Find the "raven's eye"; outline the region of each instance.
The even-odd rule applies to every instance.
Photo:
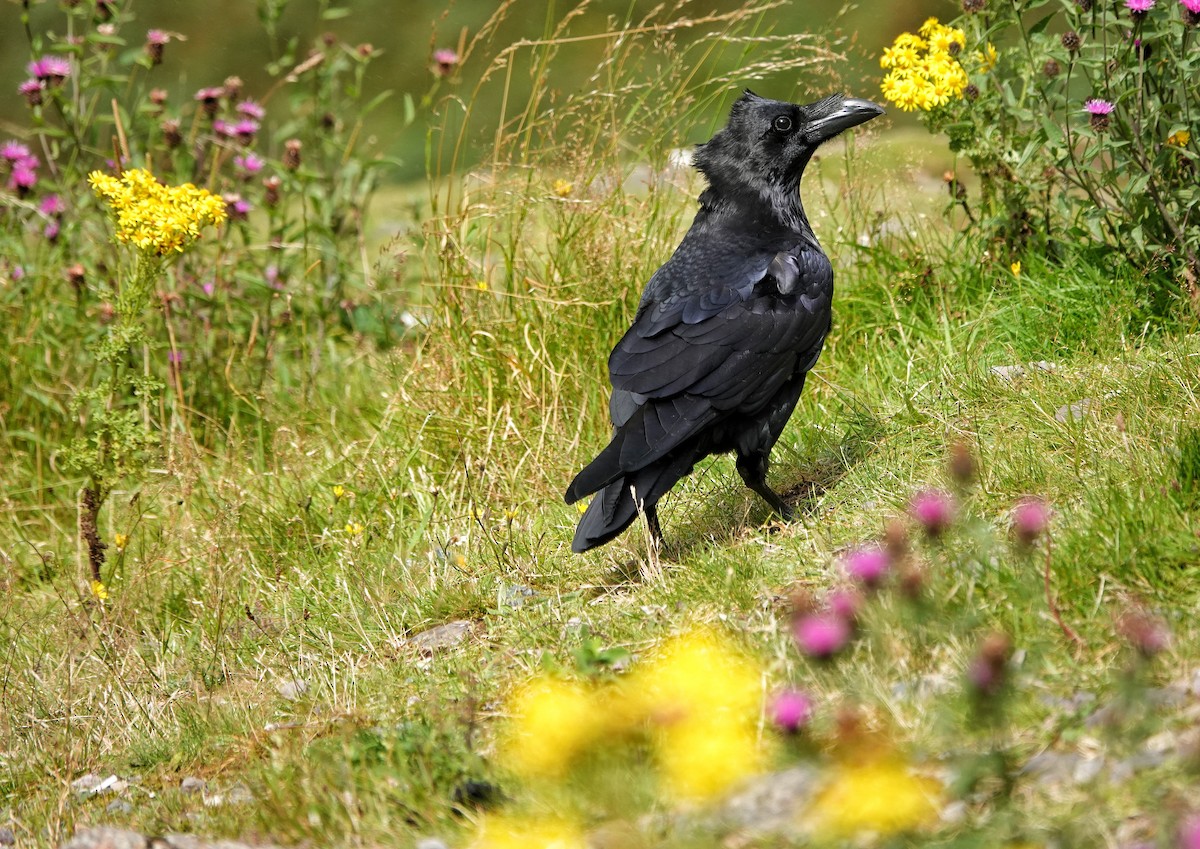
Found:
[[[793,127],[793,122],[790,116],[784,115],[779,115],[773,119],[773,129],[778,132],[783,133],[791,131]]]

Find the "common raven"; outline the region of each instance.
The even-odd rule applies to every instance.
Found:
[[[632,325],[610,355],[612,441],[571,483],[564,496],[568,504],[597,493],[579,523],[571,548],[578,553],[611,541],[644,512],[653,540],[662,541],[656,506],[660,498],[705,456],[734,451],[741,479],[786,519],[793,511],[767,483],[768,457],[797,403],[808,372],[815,364],[831,324],[833,271],[806,218],[799,193],[801,175],[819,144],[884,112],[877,104],[835,95],[805,106],[766,99],[748,90],[733,105],[728,124],[695,152],[695,165],[707,180],[693,224],[669,260],[650,278]]]

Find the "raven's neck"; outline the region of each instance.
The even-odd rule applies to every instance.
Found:
[[[736,191],[723,190],[719,187],[710,185],[699,197],[700,214],[736,220],[740,227],[750,229],[761,238],[768,241],[798,237],[815,248],[819,247],[803,208],[797,187],[787,190],[768,184],[756,187],[744,187]]]

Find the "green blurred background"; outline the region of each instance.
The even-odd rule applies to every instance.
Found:
[[[371,64],[366,81],[367,97],[386,90],[411,94],[418,103],[434,82],[430,56],[434,48],[456,46],[463,32],[470,38],[497,8],[499,0],[350,0],[334,7],[328,0],[161,0],[120,4],[134,13],[134,21],[118,30],[131,51],[140,51],[145,32],[153,27],[184,35],[187,40],[168,43],[164,64],[150,72],[150,84],[167,89],[176,104],[201,87],[219,85],[230,74],[245,79],[247,96],[261,96],[273,81],[266,67],[295,39],[295,54],[302,59],[311,43],[327,32],[352,45],[368,43],[381,53]],[[898,32],[915,28],[928,16],[954,17],[958,6],[945,0],[902,0],[848,5],[838,0],[791,0],[764,14],[763,28],[778,33],[809,32],[838,43],[847,60],[836,68],[846,92],[878,100],[878,54]],[[34,40],[44,33],[64,34],[65,18],[58,2],[25,3],[7,0],[0,23],[0,132],[5,138],[29,130],[29,114],[17,90],[30,55],[29,40],[20,18],[27,7]],[[398,162],[390,177],[399,180],[415,180],[424,174],[425,127],[421,117],[406,127],[402,100],[397,96],[372,115],[367,128],[381,154]],[[468,82],[499,49],[520,38],[537,38],[578,3],[518,0],[489,48],[461,73]],[[600,31],[609,17],[636,19],[658,4],[660,0],[595,0],[571,26],[572,35]],[[554,66],[555,86],[570,92],[594,70],[597,45],[584,43],[560,54]],[[810,88],[816,96],[835,84],[829,79],[797,79],[793,77],[754,84],[766,96],[803,98]],[[739,0],[684,1],[681,13],[693,17],[740,6]],[[259,20],[277,9],[276,37],[272,40]]]

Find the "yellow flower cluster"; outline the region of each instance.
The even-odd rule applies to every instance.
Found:
[[[711,631],[701,629],[669,641],[622,683],[601,690],[550,678],[537,679],[516,694],[510,704],[511,721],[503,751],[507,765],[528,778],[560,778],[592,745],[610,744],[624,736],[648,732],[653,742],[661,779],[666,790],[677,799],[700,800],[715,797],[762,768],[764,756],[756,734],[761,694],[760,676],[755,667]]]
[[[521,819],[503,815],[489,815],[481,821],[478,834],[473,849],[584,849],[587,844],[581,829],[578,825],[568,820],[557,818]]]
[[[109,204],[116,219],[118,241],[133,245],[142,252],[160,256],[182,251],[200,236],[200,228],[207,224],[219,224],[226,220],[225,204],[220,198],[191,184],[174,187],[160,184],[148,170],[131,168],[116,178],[99,171],[92,172],[88,178],[94,192]]]
[[[920,110],[928,111],[945,105],[953,99],[961,98],[968,83],[967,73],[956,57],[965,46],[965,35],[962,30],[940,24],[936,18],[930,18],[920,27],[919,34],[903,33],[896,37],[892,46],[885,49],[880,61],[881,67],[889,71],[882,83],[882,91],[885,98],[905,111]]]
[[[885,836],[913,830],[936,822],[942,803],[941,785],[937,781],[914,774],[900,758],[886,755],[881,758],[839,766],[814,800],[809,811],[809,823],[823,837],[847,837],[867,832]]]

